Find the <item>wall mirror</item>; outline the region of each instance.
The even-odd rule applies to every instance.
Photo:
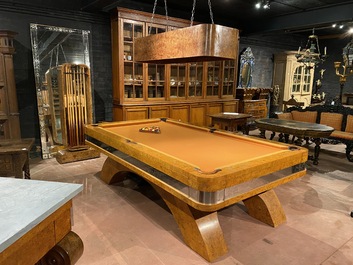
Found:
[[[250,47],[248,47],[241,53],[240,58],[239,81],[238,87],[245,88],[251,87],[252,85],[252,74],[254,69],[255,59],[253,55],[252,51]]]
[[[60,128],[60,115],[53,113],[53,109],[50,102],[46,74],[51,69],[66,63],[77,64],[83,64],[90,67],[89,44],[89,40],[90,30],[84,30],[36,24],[30,24],[30,30],[34,69],[39,119],[42,157],[44,159],[52,157],[51,152],[55,147],[61,145],[60,131],[57,129],[53,133],[53,128]],[[56,135],[55,140],[53,135]]]

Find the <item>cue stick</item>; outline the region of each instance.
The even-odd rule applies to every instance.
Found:
[[[70,129],[71,125],[71,113],[69,108],[70,106],[69,92],[70,90],[70,80],[69,73],[67,69],[66,64],[63,67],[65,76],[66,78],[66,88],[65,92],[66,98],[66,106],[67,126],[67,135],[68,137],[66,145],[67,144],[68,146],[71,138],[71,133]]]
[[[83,120],[82,99],[84,82],[83,73],[83,69],[81,65],[78,65],[79,73],[79,93],[79,115],[80,119],[79,128],[79,140],[78,144],[81,145],[82,145],[82,140],[83,134],[82,136]]]
[[[69,78],[66,67],[64,64],[62,67],[62,71],[64,75],[65,79],[65,87],[63,87],[62,92],[65,99],[65,108],[64,108],[66,119],[65,123],[66,129],[67,139],[68,137],[66,144],[70,143],[69,142],[70,136],[70,131],[69,129],[71,125],[70,113],[69,106],[69,99],[68,95],[69,87]],[[67,125],[66,123],[67,120]]]
[[[77,69],[74,64],[71,67],[73,74],[74,95],[74,106],[75,124],[75,139],[74,143],[75,147],[77,145],[78,137],[78,131],[77,129],[79,124],[78,117],[77,104],[78,98],[77,100],[78,84],[78,76]]]
[[[88,106],[88,101],[87,97],[91,97],[90,82],[89,84],[90,78],[89,66],[85,66],[85,73],[84,78],[85,76],[85,90],[84,107],[84,113],[85,123],[89,123],[88,118],[88,111],[87,104]],[[86,86],[87,83],[87,88]]]
[[[84,133],[84,126],[86,123],[87,122],[86,115],[87,110],[86,109],[86,97],[87,93],[86,88],[86,79],[87,81],[86,74],[86,69],[85,65],[82,65],[82,69],[83,87],[82,94],[83,92],[82,101],[82,117],[83,121],[82,128],[82,132],[81,130],[82,135],[81,142],[82,140],[82,145],[86,144],[85,143],[84,138],[85,140]]]
[[[77,145],[81,145],[81,141],[82,135],[81,136],[82,128],[82,106],[82,70],[80,65],[77,65],[76,68],[78,72],[78,80],[79,78],[78,84],[78,88],[77,92],[78,96],[77,102],[78,118],[79,121],[78,126],[78,139]]]
[[[70,133],[70,140],[69,144],[71,147],[74,140],[74,125],[75,119],[74,121],[73,104],[73,78],[71,68],[68,64],[67,66],[67,70],[69,79],[69,89],[68,93],[69,101],[69,108],[68,108],[70,112],[70,129],[69,127]]]

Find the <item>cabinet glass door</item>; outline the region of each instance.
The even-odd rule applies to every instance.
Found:
[[[291,94],[288,96],[294,96],[294,100],[295,99],[299,102],[304,102],[305,106],[310,105],[311,100],[312,78],[312,74],[311,69],[302,65],[297,67],[296,68],[293,76]]]
[[[307,67],[303,66],[299,66],[297,67],[296,68],[293,76],[292,93],[294,94],[298,93],[299,94],[306,94],[310,93],[311,83],[311,70]]]
[[[307,67],[304,68],[303,81],[303,87],[302,92],[305,94],[310,93],[311,70]]]
[[[300,89],[302,76],[303,66],[297,66],[293,75],[292,86],[292,93],[300,93]]]
[[[171,64],[170,69],[171,69],[170,82],[170,97],[173,98],[185,98],[186,96],[185,90],[186,84],[185,85],[186,73],[186,65],[184,64]]]
[[[165,97],[166,86],[165,79],[165,65],[159,64],[148,64],[147,70],[148,72],[148,98],[160,98]],[[158,34],[161,33],[166,32],[166,26],[150,24],[148,24],[147,29],[146,35]]]
[[[201,62],[197,62],[199,63],[191,63],[190,65],[189,84],[189,97],[201,97],[202,95],[202,90],[203,70],[203,63]]]
[[[134,62],[133,54],[134,44],[134,40],[139,37],[143,37],[143,28],[144,28],[142,23],[128,22],[123,22],[123,35],[124,43],[123,41],[124,49],[124,98],[143,98],[143,68],[141,63]]]
[[[223,80],[222,85],[223,83],[223,88],[222,95],[227,95],[232,96],[234,93],[235,74],[235,61],[233,60],[228,60],[224,61],[224,69]]]
[[[160,98],[166,96],[164,95],[165,87],[165,67],[164,65],[156,64],[148,64],[148,97],[151,98]]]
[[[220,83],[221,77],[221,70],[220,72],[222,62],[220,61],[216,61],[218,62],[208,62],[207,65],[207,84],[206,95],[209,96],[218,96]]]

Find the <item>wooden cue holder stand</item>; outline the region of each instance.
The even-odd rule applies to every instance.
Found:
[[[84,125],[92,123],[92,100],[91,93],[90,70],[88,66],[81,64],[71,64],[67,63],[49,69],[46,74],[46,82],[47,82],[51,121],[51,135],[54,145],[59,145],[53,151],[54,155],[60,164],[95,158],[99,157],[101,153],[85,144]]]

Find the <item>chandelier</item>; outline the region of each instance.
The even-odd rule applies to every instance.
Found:
[[[342,102],[342,94],[344,86],[347,80],[347,77],[353,74],[353,38],[343,49],[343,66],[342,63],[338,61],[334,62],[335,71],[337,76],[339,76],[340,88],[339,100],[339,104],[343,103]],[[341,68],[342,65],[342,73],[340,73],[339,69]]]
[[[313,33],[308,38],[308,40],[306,46],[302,49],[300,46],[298,49],[298,53],[295,55],[297,59],[297,62],[303,63],[306,68],[311,69],[318,65],[319,63],[323,63],[326,59],[327,57],[326,50],[326,46],[324,49],[324,54],[321,54],[317,35],[314,34],[314,30],[313,28]]]

